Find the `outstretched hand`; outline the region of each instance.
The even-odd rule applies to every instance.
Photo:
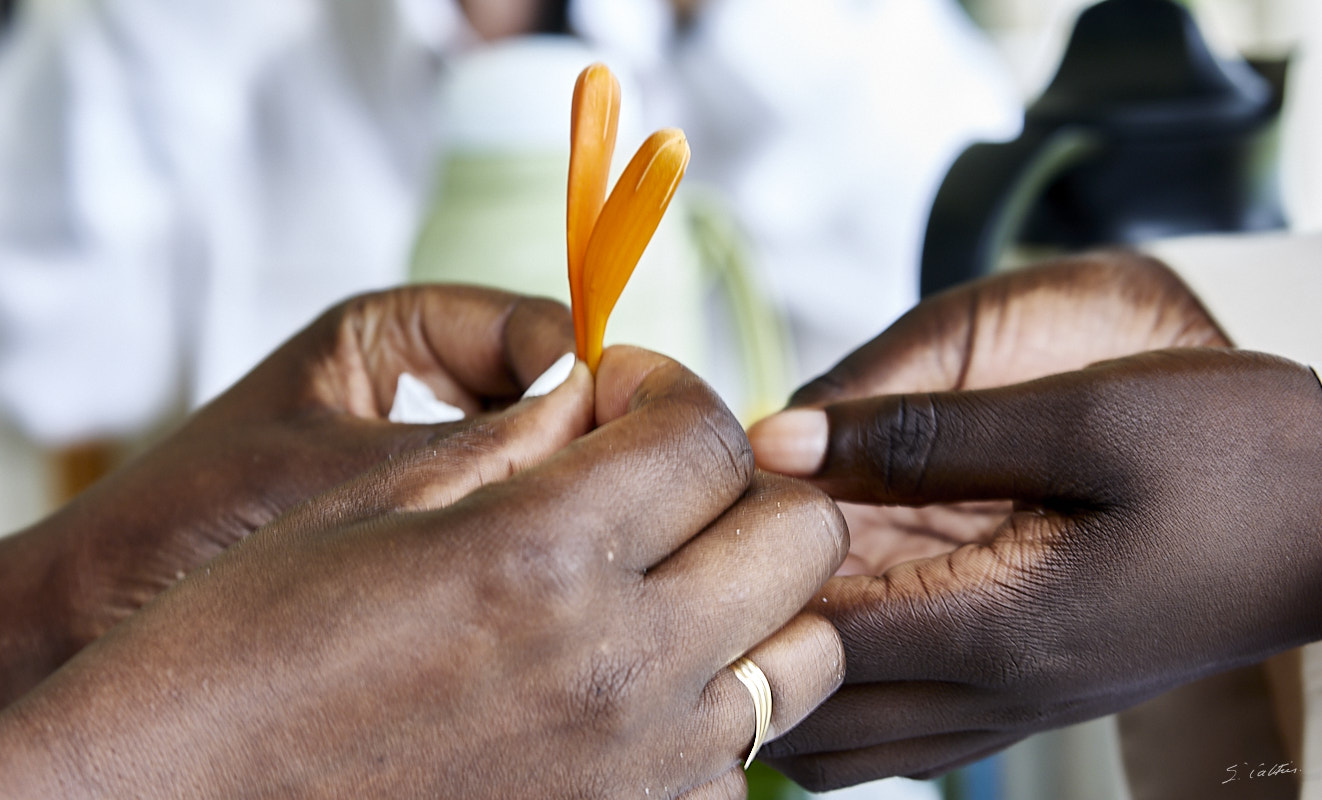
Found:
[[[917,513],[959,502],[1000,503],[964,541],[952,535],[915,559],[895,556],[906,533],[850,528],[856,555],[862,538],[888,536],[877,558],[828,583],[821,611],[837,625],[846,644],[848,671],[845,688],[770,751],[776,765],[810,787],[838,786],[887,775],[933,775],[989,754],[1031,733],[1119,710],[1178,685],[1322,637],[1315,609],[1322,598],[1322,541],[1316,536],[1322,387],[1305,367],[1270,357],[1211,348],[1152,352],[1000,388],[969,391],[973,387],[1032,377],[1040,370],[1076,368],[1070,348],[1093,348],[1079,362],[1103,356],[1104,320],[1117,327],[1110,346],[1220,345],[1226,342],[1195,300],[1167,272],[1135,261],[1125,266],[1086,261],[1001,277],[932,300],[794,398],[798,407],[750,432],[760,462],[809,479],[834,497],[883,509],[901,505]],[[1114,298],[1106,314],[1008,315],[1073,297]],[[1052,318],[1060,324],[1054,337],[1014,333]],[[966,303],[964,329],[941,322],[956,317],[950,297]],[[1092,335],[1068,340],[1069,319],[1081,320]],[[916,344],[928,335],[938,346],[929,359]],[[1006,300],[990,318],[984,304],[993,296]],[[1127,284],[1098,279],[1129,273]],[[992,358],[1011,339],[1022,343]],[[1093,287],[1075,297],[1066,287]]]
[[[1199,302],[1170,270],[1152,259],[1118,250],[1067,258],[1036,267],[998,274],[926,299],[885,331],[794,394],[789,408],[819,408],[831,403],[886,394],[990,388],[1080,368],[1101,360],[1168,347],[1228,346],[1229,342]],[[841,573],[878,575],[896,563],[951,551],[962,544],[983,540],[1009,512],[1009,504],[997,501],[908,507],[841,504],[851,530],[851,553]],[[791,475],[810,471],[824,431],[815,417],[781,413],[749,430],[759,465]]]
[[[1016,509],[983,542],[893,567],[879,577],[840,577],[828,583],[820,611],[836,624],[846,644],[848,671],[845,688],[773,750],[779,767],[812,786],[835,786],[886,775],[931,775],[988,754],[1034,732],[1110,713],[1176,686],[1322,637],[1322,539],[1317,535],[1322,484],[1322,389],[1309,369],[1275,357],[1218,350],[1174,350],[1149,353],[1001,389],[874,398],[827,406],[830,444],[811,480],[834,496],[862,502],[907,504],[1010,498]]]

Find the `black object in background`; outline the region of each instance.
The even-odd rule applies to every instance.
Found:
[[[1081,14],[1055,77],[1040,97],[1026,109],[1023,133],[1014,142],[973,144],[956,160],[940,188],[927,227],[922,258],[921,288],[924,296],[991,271],[1004,249],[1016,242],[1069,250],[1104,244],[1128,244],[1179,234],[1284,228],[1276,158],[1277,126],[1283,97],[1284,65],[1275,65],[1270,81],[1242,60],[1222,60],[1212,54],[1187,9],[1169,0],[1105,0]]]
[[[17,3],[17,0],[0,0],[0,34],[3,34],[12,20]]]
[[[571,33],[568,15],[568,0],[545,0],[541,3],[534,33],[558,35],[566,35]]]

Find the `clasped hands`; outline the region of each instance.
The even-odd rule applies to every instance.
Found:
[[[804,482],[757,472],[744,431],[710,388],[674,361],[630,347],[607,350],[594,382],[582,364],[548,396],[517,400],[536,377],[574,344],[569,312],[558,304],[466,287],[420,287],[357,298],[325,314],[163,443],[43,522],[0,543],[4,616],[3,687],[13,701],[0,715],[0,772],[17,796],[583,796],[728,797],[744,792],[742,765],[755,728],[751,697],[727,665],[745,654],[763,670],[775,696],[768,736],[788,730],[835,689],[844,675],[840,638],[823,618],[800,611],[845,557],[847,535],[835,504]],[[463,423],[403,426],[386,421],[397,378],[405,370],[425,381],[439,398],[468,412]]]
[[[1303,366],[1231,350],[1203,308],[1167,270],[1137,257],[1111,253],[991,279],[930,300],[794,396],[791,409],[743,433],[711,390],[675,362],[629,347],[607,350],[595,384],[581,366],[550,396],[514,403],[525,386],[573,343],[567,311],[553,304],[460,287],[404,290],[358,299],[326,314],[163,444],[50,519],[6,542],[1,564],[20,591],[3,666],[12,703],[0,718],[0,758],[31,793],[238,794],[281,792],[501,797],[529,787],[549,795],[740,797],[754,711],[726,664],[746,653],[768,674],[775,700],[770,737],[775,765],[812,788],[895,774],[932,775],[1005,746],[1031,732],[1113,711],[1186,681],[1318,638],[1319,557],[1315,525],[1322,390]],[[383,421],[400,371],[415,373],[470,419],[441,426],[399,426]],[[852,537],[824,492],[845,503]]]

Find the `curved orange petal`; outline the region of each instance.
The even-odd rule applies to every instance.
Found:
[[[586,250],[583,267],[583,293],[585,313],[586,345],[585,360],[594,373],[600,358],[607,320],[635,267],[656,229],[683,175],[691,154],[684,133],[677,129],[664,129],[653,134],[645,141],[626,168],[601,209]]]
[[[566,226],[570,291],[578,358],[584,358],[586,349],[583,286],[584,259],[592,231],[602,207],[608,186],[610,166],[616,139],[621,93],[618,81],[604,64],[595,63],[586,68],[579,76],[574,89],[571,117],[571,146],[569,166]]]

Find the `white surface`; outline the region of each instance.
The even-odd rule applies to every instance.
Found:
[[[904,778],[893,778],[826,793],[810,795],[811,797],[829,800],[939,800],[942,796],[936,784],[909,780]]]
[[[523,395],[524,399],[544,396],[560,386],[568,379],[576,362],[575,353],[566,353],[555,362],[537,378],[531,384]]]
[[[1304,648],[1302,666],[1305,691],[1305,701],[1306,721],[1303,747],[1304,755],[1301,796],[1302,800],[1322,800],[1322,644],[1314,644]]]
[[[1143,248],[1172,266],[1189,285],[1237,346],[1281,355],[1303,363],[1322,362],[1322,278],[1322,234],[1303,235],[1275,234],[1252,236],[1208,236],[1169,240],[1148,245]]]
[[[396,391],[388,417],[389,421],[397,423],[420,424],[432,424],[458,421],[464,419],[465,415],[463,410],[438,399],[428,386],[418,378],[406,372],[399,375]]]

